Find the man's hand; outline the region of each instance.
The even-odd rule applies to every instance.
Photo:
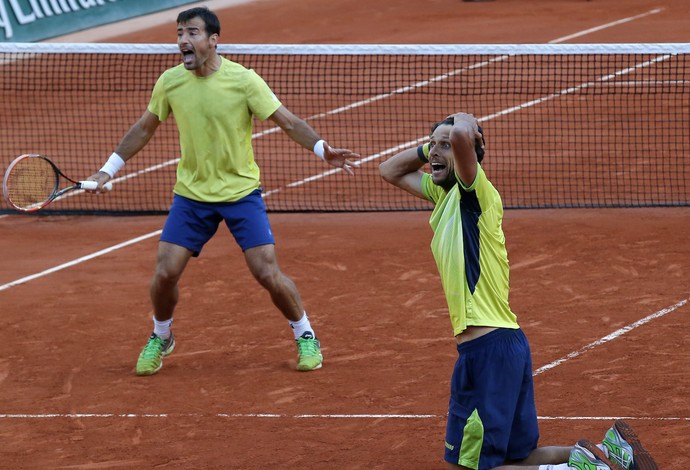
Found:
[[[484,144],[481,132],[479,131],[479,127],[477,119],[471,114],[460,112],[448,116],[454,118],[454,125],[463,125],[469,127],[474,133],[474,137],[477,144],[480,148],[484,149]]]
[[[341,168],[351,175],[354,175],[353,168],[356,164],[349,159],[353,158],[360,158],[359,154],[355,153],[348,149],[338,149],[330,147],[327,143],[324,143],[324,160],[332,166]]]
[[[102,171],[100,171],[92,175],[87,178],[88,181],[94,181],[98,182],[98,188],[93,192],[99,193],[104,191],[103,186],[111,179],[109,175]]]

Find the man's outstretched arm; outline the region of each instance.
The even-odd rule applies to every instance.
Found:
[[[354,162],[350,159],[359,158],[359,154],[355,153],[348,149],[333,148],[328,145],[307,122],[290,112],[286,107],[281,105],[269,118],[277,125],[294,141],[306,149],[311,150],[328,163],[333,166],[341,168],[350,174],[354,174],[353,170]]]
[[[156,115],[146,110],[139,120],[130,128],[104,166],[96,173],[87,179],[99,182],[99,188],[109,180],[124,166],[125,162],[131,158],[144,147],[155,133],[161,122]]]

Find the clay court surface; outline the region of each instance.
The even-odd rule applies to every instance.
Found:
[[[457,355],[439,279],[429,247],[428,211],[399,213],[271,214],[281,266],[297,282],[323,347],[324,369],[307,374],[293,371],[296,353],[287,324],[247,271],[239,249],[223,228],[185,272],[174,326],[178,347],[157,376],[136,378],[133,364],[151,328],[148,284],[154,267],[157,236],[165,217],[0,217],[0,468],[202,468],[425,469],[446,468],[442,460],[450,374]],[[598,442],[615,417],[626,417],[664,470],[690,467],[690,338],[690,246],[687,242],[690,208],[507,210],[505,228],[511,265],[511,304],[532,344],[542,445],[570,445],[583,436]],[[684,1],[544,0],[467,3],[456,0],[406,1],[285,0],[261,1],[219,11],[225,43],[544,43],[628,18],[639,17],[579,36],[567,42],[686,42],[690,8]],[[174,42],[176,10],[168,24],[99,41],[112,42]],[[104,254],[49,273],[45,271],[107,249]],[[148,234],[142,240],[111,250],[118,245]],[[16,283],[39,272],[45,275]]]

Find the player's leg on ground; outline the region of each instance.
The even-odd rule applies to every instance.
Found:
[[[526,459],[519,462],[522,465],[531,465],[554,464],[564,463],[568,461],[572,450],[572,446],[546,446],[542,447],[539,447],[530,453]]]

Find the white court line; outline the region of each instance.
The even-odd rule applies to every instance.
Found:
[[[76,419],[133,418],[150,418],[154,419],[177,418],[208,418],[212,419],[221,418],[225,419],[240,418],[294,419],[446,419],[448,415],[428,414],[296,414],[242,413],[147,413],[143,414],[135,413],[48,413],[44,414],[0,414],[0,419],[50,419],[55,418]],[[537,416],[539,420],[549,421],[553,420],[578,421],[614,421],[620,419],[631,421],[690,421],[690,417],[662,417],[640,416]]]
[[[690,298],[681,301],[671,306],[660,310],[638,321],[619,329],[608,335],[583,347],[577,351],[573,352],[534,371],[533,376],[539,375],[569,360],[577,357],[589,350],[613,340],[657,318],[660,318],[687,304],[690,300]]]
[[[131,245],[160,234],[163,230],[158,230],[148,234],[137,237],[121,243],[85,256],[76,259],[71,261],[54,267],[36,274],[25,277],[0,286],[0,291],[5,290],[17,285],[25,283],[30,281],[64,269],[71,266],[93,259],[117,250],[126,246]]]
[[[645,13],[612,22],[599,26],[595,27],[576,33],[552,40],[547,43],[554,44],[559,43],[578,37],[582,36],[605,29],[642,18],[651,15],[659,13],[665,9],[663,8],[658,8],[649,11]]]
[[[184,417],[238,418],[282,418],[305,419],[315,418],[336,419],[424,419],[441,417],[440,415],[424,414],[299,414],[295,415],[262,413],[217,413],[213,414],[203,413],[159,413],[153,414],[123,413],[119,414],[111,413],[49,413],[47,414],[0,414],[0,419],[31,419],[58,418],[153,418]]]

